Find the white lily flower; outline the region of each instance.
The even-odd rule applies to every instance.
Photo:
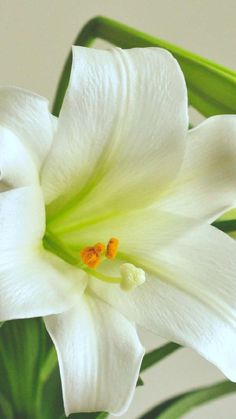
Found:
[[[66,413],[103,410],[122,415],[132,399],[144,351],[134,326],[138,324],[168,339],[193,348],[218,367],[232,380],[236,380],[236,248],[233,240],[210,225],[211,221],[235,204],[236,192],[236,116],[216,116],[188,132],[187,94],[183,75],[177,63],[169,53],[157,48],[105,51],[74,47],[71,78],[59,118],[51,117],[46,100],[26,91],[14,88],[0,88],[0,173],[1,177],[0,212],[1,253],[0,274],[0,320],[44,316],[47,329],[53,339],[58,355]]]

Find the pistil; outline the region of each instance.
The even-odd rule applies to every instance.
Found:
[[[102,273],[95,270],[91,270],[87,268],[83,268],[89,274],[104,282],[115,284],[119,284],[121,289],[124,291],[130,291],[143,284],[146,280],[145,273],[141,268],[137,268],[137,267],[129,263],[125,263],[120,265],[120,271],[121,277],[114,277],[108,276]]]

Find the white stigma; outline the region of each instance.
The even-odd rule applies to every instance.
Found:
[[[144,283],[146,279],[145,274],[145,273],[141,268],[137,268],[137,267],[129,263],[125,263],[120,266],[121,279],[120,286],[122,290],[127,291],[131,290]]]

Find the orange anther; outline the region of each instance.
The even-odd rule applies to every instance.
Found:
[[[106,252],[105,256],[109,259],[114,259],[116,256],[118,248],[119,242],[119,240],[115,238],[111,238],[108,243],[107,245]]]
[[[83,263],[87,265],[88,267],[93,269],[97,267],[100,262],[100,254],[105,250],[105,246],[101,243],[97,243],[96,245],[91,247],[87,247],[81,250],[80,255],[83,262]]]
[[[99,242],[94,246],[95,251],[99,254],[103,253],[105,249],[105,245]]]

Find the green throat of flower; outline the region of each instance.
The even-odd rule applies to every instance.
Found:
[[[78,268],[83,270],[90,275],[104,282],[112,284],[119,284],[122,290],[129,291],[144,283],[145,281],[145,273],[142,269],[137,267],[130,263],[122,263],[120,266],[120,276],[115,277],[107,275],[97,270],[96,269],[105,258],[111,261],[115,259],[117,254],[119,244],[119,240],[113,237],[109,240],[106,246],[102,243],[99,242],[92,246],[87,246],[75,254],[75,252],[71,252],[64,244],[64,243],[51,232],[47,230],[43,239],[43,246],[49,251],[55,254],[66,262]]]

